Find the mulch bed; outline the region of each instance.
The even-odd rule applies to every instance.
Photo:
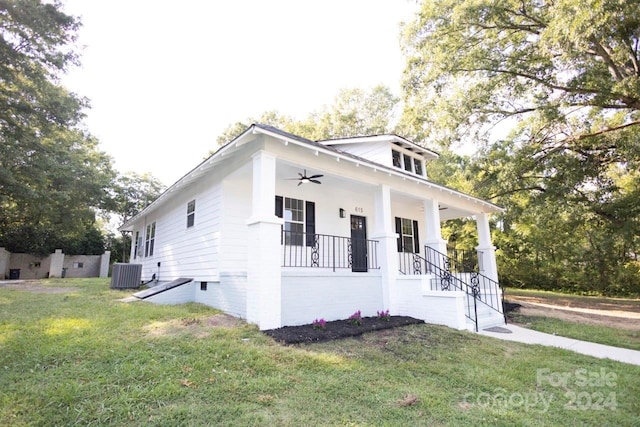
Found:
[[[358,336],[368,332],[376,331],[414,324],[421,324],[425,321],[406,316],[390,316],[387,320],[379,317],[363,317],[360,326],[356,326],[349,320],[327,321],[325,329],[320,329],[314,328],[312,324],[297,326],[288,326],[276,329],[262,331],[277,341],[286,344],[293,344],[317,342],[339,339]]]

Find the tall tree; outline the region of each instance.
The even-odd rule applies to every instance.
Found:
[[[11,251],[45,253],[74,238],[85,239],[95,225],[95,210],[104,207],[108,197],[107,190],[114,176],[110,158],[98,149],[98,142],[79,127],[86,101],[69,92],[59,84],[59,78],[68,68],[78,63],[74,47],[79,20],[64,13],[60,2],[42,2],[38,0],[0,0],[0,138],[0,245],[6,245]]]
[[[404,48],[408,58],[404,84],[406,105],[402,123],[413,135],[448,146],[457,141],[488,142],[495,128],[507,123],[514,129],[503,141],[488,146],[476,176],[476,193],[492,199],[512,209],[505,217],[509,237],[520,237],[522,245],[512,238],[509,246],[521,250],[507,255],[510,263],[526,252],[548,268],[543,272],[552,281],[560,282],[572,276],[571,271],[591,272],[579,278],[598,277],[600,289],[620,287],[624,271],[638,271],[633,257],[638,250],[638,204],[630,201],[640,199],[640,182],[636,173],[640,165],[640,9],[636,1],[563,0],[551,2],[508,0],[425,0],[414,22],[405,27]],[[566,244],[560,242],[559,236],[564,236]]]

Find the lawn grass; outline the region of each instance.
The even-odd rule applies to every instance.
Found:
[[[559,336],[598,343],[627,349],[640,350],[640,331],[623,329],[603,326],[572,322],[549,317],[529,316],[515,313],[511,313],[509,316],[510,321],[520,324],[530,329],[542,332],[554,334]]]
[[[126,304],[116,301],[127,294],[109,289],[107,279],[60,279],[46,281],[47,286],[77,287],[74,291],[57,294],[29,293],[0,287],[0,425],[152,425],[163,426],[194,425],[280,426],[317,425],[356,426],[383,425],[450,425],[455,426],[510,425],[636,425],[640,406],[640,367],[576,354],[565,350],[508,342],[431,325],[416,325],[364,335],[360,338],[289,347],[281,346],[249,324],[231,328],[209,326],[208,320],[218,312],[201,305],[162,306],[145,303]]]
[[[622,298],[599,296],[585,296],[558,292],[530,289],[508,288],[505,291],[505,299],[509,299],[510,296],[535,297],[543,298],[547,300],[551,303],[556,302],[565,303],[569,302],[579,306],[591,307],[595,304],[616,305],[623,305],[633,311],[640,311],[640,298]]]

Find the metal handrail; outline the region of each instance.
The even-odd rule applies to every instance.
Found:
[[[440,289],[448,291],[453,290],[461,291],[468,295],[473,296],[471,288],[464,280],[438,265],[433,263],[416,253],[399,252],[399,270],[401,274],[412,274],[416,275],[429,274],[433,274],[441,279],[441,284]],[[473,312],[468,297],[464,315],[475,324],[476,332],[478,328],[477,313],[477,308],[474,303]],[[432,282],[431,289],[434,290]]]
[[[506,324],[506,316],[503,309],[504,305],[503,303],[504,295],[498,282],[476,271],[469,272],[470,277],[469,284],[465,283],[469,288],[471,292],[467,294],[474,296],[474,304],[478,302],[487,306],[501,314],[502,314]],[[457,261],[444,254],[428,246],[425,246],[426,259],[428,263],[450,274],[452,270],[450,266]]]
[[[313,233],[295,232],[282,230],[283,258],[282,267],[325,268],[331,268],[334,272],[338,269],[354,269],[354,262],[356,263],[355,268],[361,267],[362,270],[379,269],[378,260],[378,241],[367,239],[354,239],[347,237]],[[354,248],[367,256],[364,260],[353,260]],[[358,261],[365,261],[359,266]]]

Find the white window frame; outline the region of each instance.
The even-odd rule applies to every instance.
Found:
[[[195,224],[195,216],[196,204],[196,200],[194,199],[187,203],[187,228],[192,228]]]
[[[285,244],[293,246],[304,246],[305,220],[305,201],[301,199],[283,197],[283,208],[284,230],[288,233],[285,233]],[[295,202],[296,206],[292,208],[292,203]],[[297,230],[293,230],[294,227]]]
[[[154,253],[155,239],[156,227],[156,223],[155,221],[147,225],[145,236],[145,257],[152,257]]]

